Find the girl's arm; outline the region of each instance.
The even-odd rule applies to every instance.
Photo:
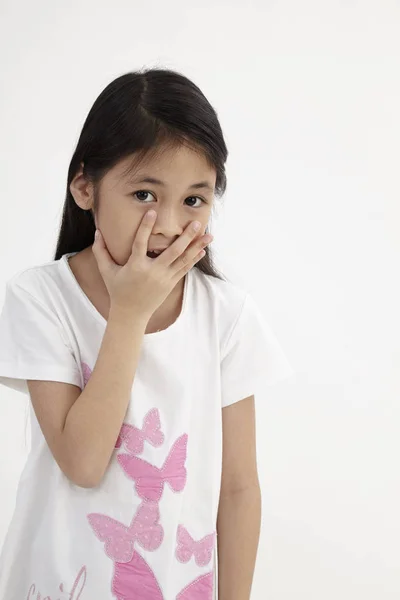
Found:
[[[74,484],[87,488],[97,486],[103,477],[113,452],[126,413],[148,319],[132,315],[132,311],[124,311],[111,308],[104,336],[97,360],[90,378],[83,390],[70,384],[56,382],[28,380],[28,385],[34,411],[50,449],[61,470]]]
[[[221,491],[219,504],[217,525],[218,555],[218,600],[249,600],[250,596],[259,538],[261,518],[261,494],[259,485],[256,461],[255,416],[254,395],[222,409],[223,429],[223,457]]]

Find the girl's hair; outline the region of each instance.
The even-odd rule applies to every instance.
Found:
[[[76,203],[70,191],[70,184],[83,162],[83,175],[94,185],[94,213],[98,205],[98,187],[104,175],[120,161],[135,153],[126,174],[136,169],[139,163],[147,157],[157,157],[166,149],[184,145],[205,157],[209,165],[217,171],[215,195],[221,197],[226,189],[225,163],[228,153],[217,114],[199,88],[188,78],[177,72],[165,69],[147,69],[122,75],[107,85],[93,104],[84,124],[68,170],[67,188],[60,230],[54,259],[58,260],[66,253],[79,252],[94,243],[95,224],[92,210],[83,210]],[[214,267],[211,249],[207,245],[205,256],[194,266],[206,274],[221,279],[225,279]]]

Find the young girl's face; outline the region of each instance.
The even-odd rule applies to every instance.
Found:
[[[131,253],[134,238],[144,214],[151,209],[156,210],[157,216],[149,241],[148,250],[170,246],[182,233],[191,221],[198,220],[202,225],[197,237],[204,235],[208,224],[213,203],[216,178],[216,170],[210,167],[203,156],[181,145],[178,149],[168,150],[156,158],[143,161],[135,171],[129,175],[124,174],[132,160],[132,156],[120,162],[104,176],[97,191],[98,207],[94,222],[102,234],[109,252],[116,263],[122,265],[126,263]],[[78,202],[76,191],[84,188],[79,185],[78,174],[70,186],[75,199],[81,207],[82,203]],[[158,179],[160,183],[142,181],[149,178]],[[204,186],[196,188],[192,186],[200,183]]]

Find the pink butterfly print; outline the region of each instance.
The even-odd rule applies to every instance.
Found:
[[[98,538],[105,543],[105,552],[112,560],[124,563],[129,562],[132,558],[134,551],[134,544],[136,540],[145,550],[156,550],[161,544],[163,539],[164,533],[162,526],[158,523],[160,515],[158,505],[156,504],[144,503],[139,506],[138,510],[129,528],[118,521],[99,513],[92,513],[87,516],[90,524]]]
[[[215,533],[207,535],[197,542],[192,538],[186,529],[181,525],[179,525],[177,531],[177,541],[176,556],[178,560],[186,564],[194,554],[196,564],[199,566],[205,566],[210,562],[214,546]]]
[[[133,598],[143,600],[165,600],[162,592],[155,576],[152,570],[144,559],[135,550],[133,556],[129,563],[116,563],[112,585],[112,593],[116,596],[118,600],[132,600]],[[187,586],[176,596],[176,600],[212,600],[213,594],[213,573],[212,571],[199,577],[193,581]]]
[[[81,366],[82,366],[82,370],[84,379],[84,385],[85,387],[90,377],[92,372],[90,368],[87,364],[83,362]]]
[[[112,593],[120,600],[130,600],[134,598],[142,600],[164,600],[162,592],[153,572],[147,563],[135,550],[130,561],[126,563],[115,563],[115,567],[112,585]]]
[[[164,439],[164,435],[159,428],[161,427],[159,413],[158,409],[153,408],[145,416],[142,430],[130,424],[123,424],[118,438],[115,447],[118,448],[123,444],[128,452],[132,454],[142,454],[144,447],[144,441],[146,440],[154,446],[157,447],[163,444]]]
[[[176,597],[176,600],[213,600],[213,572],[210,572],[200,576],[183,589]]]
[[[142,454],[144,447],[145,439],[155,447],[161,446],[164,440],[164,435],[160,429],[161,427],[159,413],[158,409],[154,408],[147,413],[144,419],[143,429],[141,429],[129,424],[123,424],[116,442],[115,448],[120,448],[123,443],[127,451],[133,454]],[[85,387],[92,373],[92,371],[88,365],[83,362],[82,369]]]
[[[147,501],[158,502],[162,495],[166,481],[175,492],[183,490],[186,483],[187,472],[185,466],[188,435],[184,434],[176,440],[170,452],[161,469],[135,456],[127,454],[119,454],[117,458],[128,477],[135,481],[135,488],[139,497]]]

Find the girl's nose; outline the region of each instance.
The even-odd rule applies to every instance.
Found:
[[[152,232],[153,235],[158,235],[166,239],[174,239],[179,236],[182,232],[184,228],[181,222],[182,218],[178,216],[176,211],[169,209],[160,209],[156,210],[157,215],[156,217]]]

